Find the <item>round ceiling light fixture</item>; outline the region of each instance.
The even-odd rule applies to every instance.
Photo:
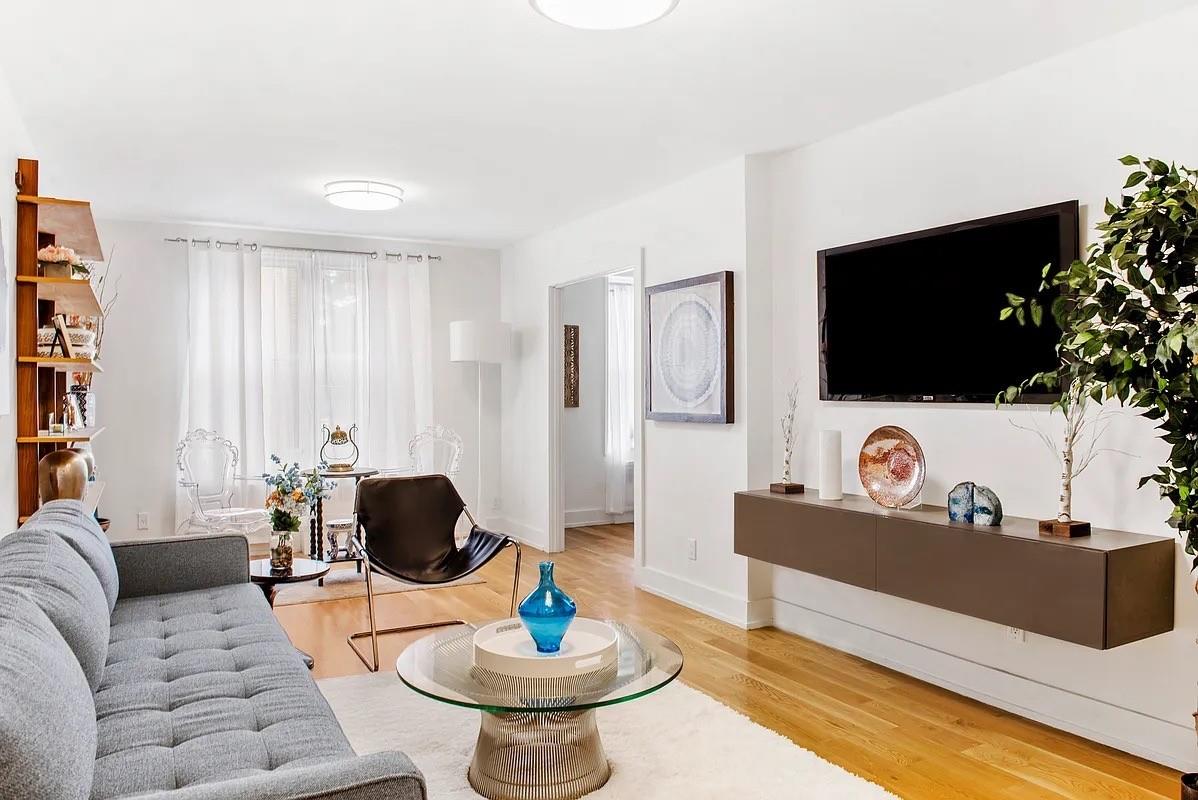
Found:
[[[336,181],[325,184],[325,199],[332,204],[345,209],[371,211],[395,209],[403,202],[404,193],[401,188],[390,184],[375,181],[357,180]]]
[[[654,22],[668,15],[678,4],[679,0],[529,0],[532,7],[541,14],[551,20],[570,27],[587,30],[619,30],[633,28]]]

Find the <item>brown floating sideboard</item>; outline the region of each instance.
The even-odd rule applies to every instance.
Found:
[[[1096,529],[1087,537],[1060,539],[1039,536],[1035,520],[1007,517],[1001,526],[977,526],[949,521],[945,507],[925,506],[912,510],[883,509],[864,496],[846,495],[841,501],[820,500],[816,494],[783,495],[763,490],[735,494],[735,550],[738,554],[871,590],[1098,649],[1107,649],[1173,630],[1175,544],[1172,538]]]

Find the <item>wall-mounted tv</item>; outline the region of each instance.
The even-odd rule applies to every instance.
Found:
[[[993,402],[997,393],[1037,372],[1054,368],[1060,331],[1046,313],[1042,327],[999,319],[1000,310],[1007,305],[1007,291],[1029,298],[1037,292],[1045,265],[1066,265],[1079,256],[1079,208],[1076,200],[872,241],[823,250],[818,253],[820,364],[820,399],[831,400],[951,402]],[[1055,394],[1029,394],[1024,402],[1053,402]],[[1046,307],[1052,296],[1041,297]]]

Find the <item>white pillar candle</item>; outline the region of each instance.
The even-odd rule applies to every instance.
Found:
[[[843,500],[842,480],[841,431],[837,430],[822,430],[820,434],[819,455],[819,499],[834,500]]]

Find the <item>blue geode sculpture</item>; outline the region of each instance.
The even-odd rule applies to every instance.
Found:
[[[948,495],[948,514],[950,521],[990,526],[1000,525],[1003,517],[1002,505],[996,493],[988,487],[967,481],[957,484]]]
[[[974,520],[974,504],[975,484],[967,481],[958,484],[949,492],[947,506],[949,519],[953,522],[959,522],[972,524]]]
[[[1000,499],[994,491],[985,485],[976,485],[974,489],[973,508],[973,524],[992,526],[1000,525],[1003,518],[1003,511]]]

